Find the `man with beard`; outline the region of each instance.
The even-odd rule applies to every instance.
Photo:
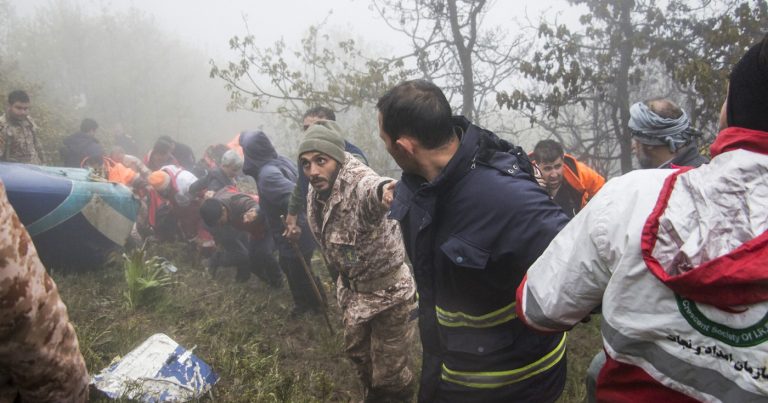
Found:
[[[0,118],[0,161],[15,162],[33,164],[43,164],[43,154],[37,136],[37,127],[28,115],[30,108],[30,99],[27,93],[21,90],[14,90],[8,96],[8,106],[5,113]]]
[[[296,241],[301,233],[301,228],[296,224],[298,212],[306,212],[306,201],[309,185],[308,180],[300,170],[296,186],[291,196],[288,207],[288,214],[286,215],[284,236]],[[322,120],[329,121],[336,121],[335,113],[329,108],[321,106],[317,106],[307,110],[303,116],[302,123],[302,130],[306,133],[309,128],[315,123]],[[350,153],[356,158],[367,165],[368,163],[366,156],[359,148],[345,139],[344,144],[344,150]]]
[[[732,70],[726,99],[720,115],[720,131],[710,149],[713,160],[696,168],[637,170],[610,181],[589,204],[557,237],[528,271],[527,278],[518,289],[517,315],[533,328],[544,332],[568,330],[598,305],[602,303],[601,333],[607,360],[598,375],[595,402],[755,402],[768,400],[766,365],[768,361],[768,270],[768,211],[765,207],[768,196],[768,38],[752,47]],[[667,133],[668,141],[684,141],[678,135],[682,125]]]
[[[365,402],[402,402],[412,400],[414,382],[413,375],[408,367],[410,345],[415,331],[410,315],[416,309],[414,281],[409,268],[404,262],[405,253],[401,235],[396,221],[387,219],[388,206],[382,202],[384,188],[392,179],[380,176],[345,150],[341,130],[335,122],[320,120],[310,127],[299,147],[299,163],[311,186],[307,197],[308,223],[327,260],[338,271],[337,288],[338,303],[343,312],[345,351],[355,365],[365,390]]]
[[[678,106],[670,100],[662,98],[656,98],[641,102],[637,102],[630,107],[630,116],[629,127],[631,131],[633,142],[633,150],[642,169],[659,168],[672,168],[686,166],[697,167],[710,161],[698,152],[694,138],[701,136],[700,132],[691,127],[688,115]]]

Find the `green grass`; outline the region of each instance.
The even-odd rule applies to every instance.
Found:
[[[343,352],[341,320],[335,298],[329,298],[331,321],[337,333],[331,337],[322,316],[305,316],[295,320],[287,317],[293,305],[287,288],[275,292],[253,278],[246,284],[234,282],[234,269],[219,273],[214,280],[204,271],[195,255],[180,245],[154,246],[151,255],[168,256],[179,269],[169,287],[162,289],[151,303],[137,306],[132,310],[126,306],[124,294],[126,288],[122,263],[113,263],[101,271],[72,274],[56,273],[55,278],[77,332],[81,349],[90,373],[98,373],[116,359],[126,354],[154,333],[165,333],[185,347],[197,346],[194,353],[208,363],[220,377],[220,381],[202,401],[233,402],[348,402],[361,400],[361,391],[354,368]],[[591,357],[601,348],[597,320],[588,324],[578,326],[569,335],[568,368],[568,382],[560,402],[582,402],[585,396],[583,378]],[[416,342],[413,347],[415,361],[413,367],[417,370],[420,347]],[[314,271],[329,284],[325,269],[317,266]],[[91,401],[109,401],[93,395]],[[322,265],[321,259],[313,259],[313,265]]]

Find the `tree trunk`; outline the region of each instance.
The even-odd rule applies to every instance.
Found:
[[[629,108],[630,104],[629,95],[629,71],[633,64],[632,58],[634,50],[633,40],[634,32],[631,19],[631,13],[634,7],[634,0],[623,0],[620,4],[619,26],[621,41],[619,45],[619,64],[616,77],[616,100],[619,111],[620,127],[616,128],[620,150],[620,164],[622,173],[626,173],[632,170],[632,141],[628,125],[630,118]]]
[[[447,3],[449,14],[449,18],[454,42],[461,66],[462,80],[462,113],[468,120],[473,120],[475,113],[475,100],[474,73],[472,63],[472,55],[477,35],[477,16],[485,4],[485,0],[474,2],[468,16],[470,27],[470,31],[467,38],[462,35],[460,23],[458,19],[458,13],[456,0],[448,0]]]

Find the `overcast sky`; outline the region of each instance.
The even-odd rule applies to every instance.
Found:
[[[393,33],[370,6],[370,1],[364,0],[191,0],[67,0],[79,5],[85,9],[125,9],[133,6],[155,17],[159,25],[170,32],[174,32],[194,46],[205,51],[212,57],[217,58],[225,55],[228,49],[228,41],[232,36],[244,34],[243,14],[247,19],[251,30],[257,37],[257,41],[264,47],[283,37],[289,45],[296,44],[309,26],[318,24],[328,16],[328,27],[333,30],[353,32],[370,43],[385,44],[396,51],[409,49],[403,37],[394,36],[397,40],[393,41]],[[559,9],[572,9],[562,0],[491,0],[490,12],[486,18],[486,26],[499,25],[513,28],[512,19],[524,19],[526,12],[533,17],[546,10],[549,16]],[[55,0],[25,0],[12,3],[18,12],[25,15]]]

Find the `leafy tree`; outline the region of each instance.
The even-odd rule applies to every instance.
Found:
[[[520,38],[509,39],[506,33],[499,27],[483,27],[483,21],[491,6],[484,0],[416,0],[412,1],[390,0],[374,0],[372,5],[391,28],[407,37],[411,44],[419,73],[422,77],[441,84],[449,99],[459,97],[461,102],[461,114],[477,122],[483,121],[488,108],[487,101],[495,96],[496,88],[516,71],[518,59],[517,54],[522,42]]]
[[[257,110],[271,101],[278,101],[277,112],[296,121],[306,106],[319,104],[328,105],[342,111],[374,103],[380,95],[395,84],[408,78],[421,77],[440,83],[450,100],[460,97],[461,113],[476,121],[482,119],[490,97],[494,97],[497,86],[510,77],[515,70],[519,38],[509,42],[504,31],[497,27],[484,29],[482,22],[489,9],[487,1],[451,0],[411,1],[377,0],[372,3],[375,10],[391,28],[410,41],[412,50],[400,56],[373,56],[364,54],[356,40],[346,39],[332,43],[328,35],[321,33],[324,23],[310,28],[298,50],[290,50],[282,40],[267,48],[258,48],[250,31],[243,37],[236,36],[230,40],[230,46],[239,56],[223,66],[212,61],[211,76],[223,79],[231,95],[230,107]]]
[[[211,60],[210,77],[224,80],[225,87],[231,94],[229,108],[259,111],[269,106],[270,101],[278,103],[276,112],[296,122],[300,121],[303,113],[309,106],[324,105],[341,112],[373,103],[388,87],[408,76],[401,60],[374,58],[363,53],[354,38],[333,42],[330,35],[322,32],[325,22],[317,26],[311,26],[301,42],[300,49],[290,50],[282,39],[274,43],[272,47],[261,48],[256,45],[255,37],[246,26],[246,36],[234,36],[229,42],[230,48],[237,53],[238,60],[221,65]]]
[[[591,139],[594,144],[616,143],[621,173],[632,169],[631,138],[628,127],[630,104],[648,93],[641,90],[653,88],[652,82],[656,82],[656,90],[670,78],[671,84],[662,95],[676,92],[687,98],[683,106],[694,106],[691,111],[694,124],[713,121],[724,94],[725,78],[731,62],[739,57],[751,41],[757,38],[766,21],[765,2],[706,1],[697,9],[682,0],[669,1],[663,9],[655,0],[568,0],[572,5],[585,7],[588,11],[578,20],[583,29],[576,30],[565,25],[542,21],[538,28],[538,36],[542,43],[520,67],[522,75],[547,85],[533,89],[519,88],[500,93],[497,99],[500,104],[523,112],[534,122],[542,118],[551,119],[550,128],[554,131],[561,130],[561,112],[567,109],[571,115],[580,116],[580,123],[588,122],[586,127],[578,130],[580,136]],[[584,135],[583,130],[592,131],[594,136]],[[658,76],[649,76],[648,72],[655,72]],[[574,111],[574,105],[583,109]]]
[[[768,25],[768,3],[764,0],[755,1],[729,1],[716,3],[712,6],[693,7],[685,3],[673,3],[667,22],[661,29],[661,34],[654,42],[648,56],[659,60],[670,75],[676,90],[685,95],[687,111],[695,125],[706,127],[713,133],[717,129],[716,122],[726,92],[728,76],[732,67],[746,51],[751,46],[761,38]]]

